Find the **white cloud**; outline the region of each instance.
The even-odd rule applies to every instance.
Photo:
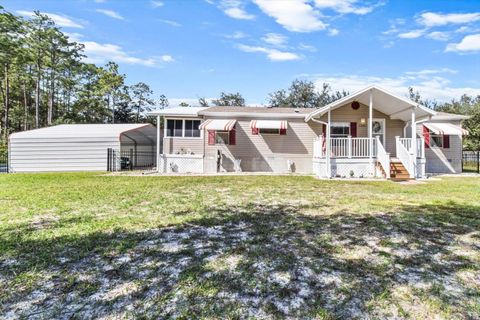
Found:
[[[424,12],[417,18],[417,22],[426,26],[426,27],[430,27],[441,26],[449,24],[464,24],[473,22],[480,21],[480,13],[467,13],[459,14],[455,13],[445,14],[430,12]]]
[[[335,11],[339,13],[346,14],[353,13],[351,14],[363,15],[367,14],[373,11],[376,7],[382,3],[376,5],[368,6],[356,6],[357,0],[315,0],[315,6],[321,9],[330,9]]]
[[[160,19],[159,21],[163,23],[167,24],[171,26],[177,27],[181,27],[183,25],[177,22],[172,20]]]
[[[425,30],[423,29],[416,29],[418,30],[413,30],[408,32],[400,33],[398,35],[399,38],[408,39],[413,39],[421,37],[423,34],[424,36]]]
[[[301,56],[295,53],[284,51],[280,51],[280,50],[257,46],[250,46],[241,44],[237,46],[237,48],[245,52],[254,53],[254,52],[258,52],[266,54],[267,58],[272,61],[286,61],[297,60],[301,59]]]
[[[317,50],[314,46],[302,43],[300,43],[298,47],[298,49],[306,51],[314,52],[318,51]]]
[[[228,16],[235,19],[246,20],[251,20],[255,18],[255,16],[251,14],[250,14],[245,11],[243,2],[238,0],[225,0],[221,1],[220,6],[224,13]]]
[[[451,35],[447,32],[437,31],[433,31],[425,36],[431,39],[439,41],[445,41],[449,40],[450,36]]]
[[[108,61],[114,61],[119,63],[123,63],[139,65],[149,66],[151,67],[156,65],[159,60],[153,57],[147,58],[141,58],[133,56],[128,53],[121,47],[117,45],[107,43],[103,44],[92,41],[82,41],[85,47],[84,51],[86,56],[87,56],[84,60],[89,63],[104,63]]]
[[[225,35],[225,38],[234,39],[239,39],[246,38],[248,35],[243,32],[239,31],[234,32],[233,34],[229,35]]]
[[[160,56],[161,61],[166,62],[173,62],[175,61],[173,57],[170,55],[164,55]]]
[[[163,6],[165,4],[161,1],[155,0],[151,0],[153,1],[150,1],[151,6],[154,8],[158,8]]]
[[[262,40],[267,43],[274,46],[281,47],[285,45],[288,39],[286,36],[280,34],[274,33],[267,33],[263,38],[262,36]]]
[[[319,19],[321,16],[319,11],[314,9],[311,5],[302,0],[277,1],[265,0],[253,0],[265,14],[274,18],[277,23],[281,25],[286,29],[293,32],[311,32],[326,29],[327,25]]]
[[[61,26],[59,27],[76,28],[84,28],[84,26],[78,22],[74,21],[72,18],[65,15],[59,14],[50,13],[42,12],[42,14],[46,15],[54,21],[56,25]],[[34,16],[34,12],[22,10],[19,10],[15,12],[23,16],[30,17],[30,18]]]
[[[427,99],[441,101],[449,101],[454,98],[458,98],[465,93],[469,95],[480,95],[480,88],[464,87],[454,87],[449,79],[442,75],[442,73],[450,74],[456,71],[449,69],[441,69],[435,70],[423,70],[405,73],[397,77],[387,77],[356,75],[316,75],[310,76],[319,90],[324,82],[331,84],[334,90],[346,90],[352,93],[373,84],[376,84],[400,96],[407,96],[408,92],[408,87],[412,86],[421,93],[422,98]]]
[[[450,52],[457,52],[464,53],[475,52],[479,52],[480,50],[480,34],[471,34],[473,35],[468,35],[463,38],[459,43],[452,43],[448,44],[445,51]]]
[[[338,29],[332,28],[333,29],[329,29],[328,34],[328,35],[333,36],[334,36],[338,35],[340,31]]]
[[[124,20],[126,19],[117,12],[112,10],[104,9],[96,9],[96,12],[100,13],[112,18],[120,20]]]

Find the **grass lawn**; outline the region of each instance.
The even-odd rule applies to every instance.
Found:
[[[72,174],[0,175],[0,318],[186,318],[288,318],[344,319],[355,318],[480,319],[480,178],[444,178],[413,185],[405,185],[388,182],[323,181],[304,176],[149,177],[113,176],[82,173]]]

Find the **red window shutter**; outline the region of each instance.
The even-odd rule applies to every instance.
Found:
[[[450,142],[449,135],[443,135],[443,148],[450,148]]]
[[[351,122],[350,125],[350,135],[353,137],[357,137],[357,123],[355,122]]]
[[[215,140],[216,134],[215,130],[208,130],[208,143],[209,145],[213,145],[215,144]]]
[[[287,129],[286,128],[282,128],[281,130],[280,128],[280,135],[286,135],[287,131]]]
[[[236,133],[235,126],[233,129],[229,131],[229,145],[235,145],[236,143]]]
[[[425,148],[429,148],[430,146],[430,135],[429,130],[424,124],[423,127],[423,135],[425,143]]]
[[[259,129],[257,128],[252,128],[252,135],[258,135],[259,133]]]
[[[324,124],[322,124],[322,133],[323,137],[326,137],[326,125]]]

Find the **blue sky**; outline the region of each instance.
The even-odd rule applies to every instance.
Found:
[[[150,84],[157,96],[162,93],[168,97],[172,105],[185,101],[193,104],[198,97],[215,98],[222,91],[242,93],[249,104],[265,104],[268,93],[288,86],[294,78],[309,79],[319,85],[324,82],[330,83],[334,89],[357,90],[374,83],[405,96],[408,86],[416,87],[425,97],[444,101],[459,97],[463,93],[480,94],[480,1],[449,1],[433,0],[429,1],[381,0],[377,1],[333,0],[200,0],[196,1],[138,0],[134,1],[108,0],[5,0],[1,3],[7,10],[26,16],[36,9],[48,14],[74,39],[85,44],[89,61],[101,64],[109,60],[118,62],[131,83],[142,81]]]

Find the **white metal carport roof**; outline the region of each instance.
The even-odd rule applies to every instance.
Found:
[[[392,119],[397,119],[405,121],[409,121],[411,118],[411,108],[415,106],[415,117],[418,119],[424,117],[429,117],[435,115],[436,112],[418,103],[406,98],[398,96],[383,89],[377,86],[373,85],[349,95],[343,98],[333,102],[312,112],[305,117],[305,120],[308,121],[314,117],[321,116],[331,110],[338,108],[354,101],[357,101],[368,106],[370,101],[370,93],[372,94],[373,108],[387,115]]]
[[[55,126],[42,128],[26,131],[14,133],[10,135],[10,140],[23,139],[46,139],[69,138],[115,138],[119,139],[122,134],[128,135],[129,137],[134,139],[138,142],[143,141],[150,143],[156,139],[155,131],[156,132],[154,125],[148,124],[63,124]]]

